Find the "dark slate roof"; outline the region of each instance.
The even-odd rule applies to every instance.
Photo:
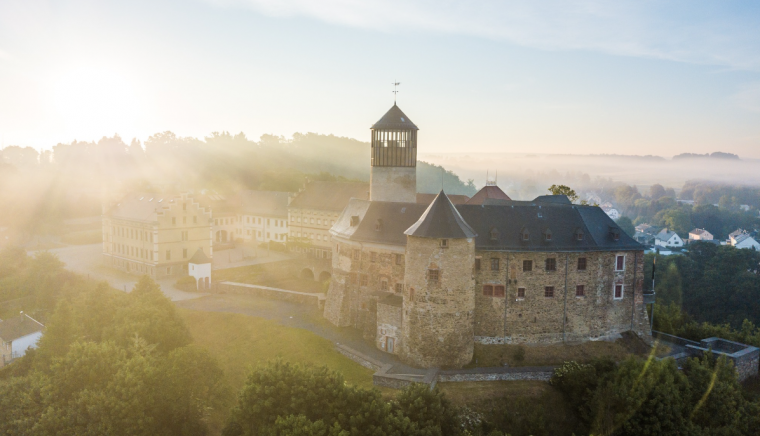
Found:
[[[429,205],[436,198],[437,194],[417,193],[416,196],[416,203],[420,204]],[[459,204],[463,204],[468,203],[469,197],[465,195],[452,195],[446,194],[451,202],[456,205]]]
[[[477,250],[511,251],[598,251],[643,250],[643,246],[626,234],[599,207],[552,203],[501,200],[497,205],[457,205],[456,209],[464,220],[478,235],[475,240]],[[409,203],[355,201],[338,221],[331,231],[335,236],[363,242],[402,246],[406,245],[405,229],[415,223],[424,212],[424,205]],[[349,226],[350,214],[361,217],[358,226]],[[522,241],[520,236],[523,229],[529,231],[530,241]],[[610,234],[610,228],[618,229],[619,240],[615,241]],[[544,241],[543,234],[548,228],[552,234],[552,241]],[[583,231],[583,241],[576,241],[575,235],[577,230]],[[494,228],[499,234],[496,240],[491,240],[491,232]],[[382,226],[376,231],[375,224],[382,219]]]
[[[404,233],[409,236],[432,238],[472,238],[478,235],[463,218],[442,190],[435,199],[420,217],[418,221],[408,228]]]
[[[0,322],[0,340],[7,342],[11,342],[15,340],[34,333],[44,330],[45,326],[26,315],[22,315],[17,317],[11,318],[4,321]]]
[[[509,196],[501,190],[498,186],[494,185],[486,185],[480,190],[471,198],[465,204],[473,204],[478,205],[483,204],[486,199],[511,200]]]
[[[287,218],[288,197],[289,193],[285,192],[269,191],[261,191],[247,190],[240,193],[241,208],[243,212],[248,215],[256,215],[280,217]]]
[[[543,195],[535,198],[533,201],[536,202],[548,203],[569,204],[573,204],[566,195]]]
[[[368,199],[369,184],[364,182],[321,182],[310,182],[302,192],[298,193],[289,206],[291,208],[311,209],[335,211],[342,211],[346,206],[351,198]]]
[[[198,248],[198,249],[189,261],[189,263],[198,265],[201,264],[206,264],[211,263],[211,261],[205,254],[202,249],[203,248]]]
[[[394,106],[389,109],[383,117],[372,126],[371,129],[378,130],[385,130],[389,129],[398,130],[419,130],[417,126],[402,112],[398,106],[394,103]]]

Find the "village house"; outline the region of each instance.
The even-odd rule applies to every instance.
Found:
[[[739,229],[729,234],[729,238],[726,242],[727,244],[739,249],[752,249],[760,252],[760,245],[747,231],[742,229]]]
[[[711,233],[704,229],[696,228],[689,232],[689,241],[710,241],[714,239],[714,237]]]
[[[0,320],[0,368],[15,359],[24,356],[28,348],[37,348],[37,344],[44,332],[45,326],[22,312],[20,316],[4,320]]]
[[[654,240],[655,246],[671,248],[682,247],[684,246],[684,242],[677,233],[664,228],[657,234]]]
[[[200,248],[209,257],[213,256],[211,241],[213,220],[210,208],[202,206],[190,193],[172,194],[142,193],[133,193],[125,196],[115,204],[105,207],[102,218],[103,234],[102,259],[104,264],[131,273],[150,276],[156,279],[166,277],[187,275],[189,258]]]
[[[417,127],[395,104],[371,129],[371,179],[369,197],[353,196],[331,227],[332,276],[323,316],[336,326],[358,328],[382,351],[398,355],[405,362],[420,367],[460,367],[471,362],[475,343],[488,344],[511,343],[563,343],[613,338],[628,330],[648,339],[651,334],[644,305],[643,280],[643,246],[632,239],[599,207],[572,204],[566,196],[542,196],[530,201],[513,201],[496,186],[490,185],[470,199],[483,199],[479,204],[454,204],[442,190],[429,205],[417,203],[412,187],[416,179]]]

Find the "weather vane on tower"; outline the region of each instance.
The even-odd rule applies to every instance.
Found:
[[[392,91],[394,94],[394,106],[396,103],[396,97],[398,92],[397,87],[399,84],[400,86],[400,82],[395,82],[393,83],[394,87],[394,90]]]

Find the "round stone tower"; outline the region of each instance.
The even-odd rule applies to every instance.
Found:
[[[370,196],[371,201],[416,202],[416,172],[417,134],[418,128],[394,103],[393,107],[376,123],[372,126]]]
[[[461,367],[472,361],[474,345],[474,314],[475,302],[473,269],[474,265],[476,233],[463,219],[446,195],[442,190],[417,222],[406,231],[407,239],[405,262],[405,291],[403,296],[402,317],[401,358],[410,364],[423,367]]]

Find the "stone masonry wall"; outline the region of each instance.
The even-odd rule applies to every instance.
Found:
[[[395,292],[399,283],[403,290],[405,265],[403,261],[403,252],[400,248],[376,246],[363,246],[359,244],[353,244],[337,242],[333,245],[332,268],[332,280],[328,290],[326,308],[324,316],[331,322],[338,326],[357,326],[360,312],[369,310],[371,294],[378,291],[387,292]],[[397,263],[397,255],[401,256],[400,263]]]
[[[370,199],[373,201],[387,201],[416,203],[416,167],[372,167],[371,169],[370,182]]]
[[[630,330],[633,319],[633,330],[642,335],[649,335],[642,295],[643,272],[642,253],[624,252],[547,253],[539,252],[514,253],[479,251],[481,269],[475,273],[475,338],[482,343],[554,343],[566,340],[570,342],[601,338]],[[505,297],[484,295],[483,285],[502,285],[506,287]],[[618,255],[625,256],[624,271],[615,271],[615,262]],[[623,284],[623,298],[614,299],[614,284]],[[546,271],[546,258],[555,258],[556,270]],[[578,258],[586,258],[586,270],[578,270]],[[576,296],[577,285],[584,285],[584,296]],[[636,274],[637,289],[634,297],[634,266],[638,270]],[[531,271],[524,270],[524,261],[531,261]],[[553,296],[546,297],[546,287],[553,287]],[[498,269],[492,269],[492,259],[498,259]],[[519,288],[524,288],[524,297],[517,296]],[[638,254],[638,264],[634,260],[634,254]]]
[[[388,338],[392,338],[395,342],[392,354],[399,354],[402,320],[402,308],[400,307],[379,303],[377,304],[376,333],[376,346],[383,351],[390,352],[387,348]]]
[[[472,359],[474,346],[473,334],[475,303],[473,288],[474,241],[470,239],[448,239],[448,248],[440,248],[440,239],[411,237],[407,241],[406,270],[406,290],[404,294],[401,357],[406,363],[423,367],[460,367],[469,363]],[[439,279],[437,283],[430,280],[428,274],[429,269],[438,270]]]

